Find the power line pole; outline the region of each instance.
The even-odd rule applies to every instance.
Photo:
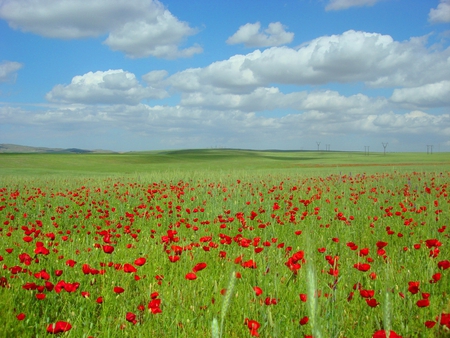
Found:
[[[427,154],[432,154],[433,152],[433,145],[427,145]]]
[[[369,153],[369,146],[364,146],[365,150],[365,155],[367,155],[368,157]]]
[[[389,143],[383,143],[382,141],[382,143],[384,150],[384,155],[386,155],[386,148],[388,144]]]
[[[320,143],[322,142],[316,142],[316,143],[318,147],[318,151],[320,151]]]

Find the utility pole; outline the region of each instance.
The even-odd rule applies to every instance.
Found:
[[[382,143],[384,150],[384,155],[386,155],[386,148],[388,144],[389,143]]]
[[[316,142],[316,143],[318,147],[318,151],[320,151],[320,143],[322,142]]]
[[[432,154],[433,152],[433,145],[427,145],[427,154]]]
[[[330,151],[330,144],[326,144],[326,151]]]
[[[364,146],[365,150],[365,155],[367,155],[368,157],[369,153],[369,146]]]

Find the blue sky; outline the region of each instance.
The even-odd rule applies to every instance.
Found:
[[[371,151],[383,151],[382,143],[388,143],[387,151],[425,151],[431,143],[436,151],[450,151],[450,0],[358,0],[220,1],[88,0],[0,0],[0,142],[45,147],[104,149],[119,151],[222,147],[260,149],[316,149],[319,141],[322,149],[363,151],[368,145]]]

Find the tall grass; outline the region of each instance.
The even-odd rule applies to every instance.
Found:
[[[254,331],[261,337],[371,337],[378,330],[394,331],[405,337],[443,337],[447,332],[443,324],[428,328],[423,324],[449,312],[450,269],[438,269],[438,262],[449,259],[449,246],[448,227],[449,219],[448,174],[443,166],[437,170],[417,172],[388,170],[370,174],[354,171],[330,172],[322,175],[306,174],[296,169],[248,171],[238,170],[153,172],[149,173],[67,177],[59,175],[1,177],[0,182],[0,254],[3,266],[0,276],[7,280],[0,289],[0,320],[5,324],[0,337],[44,337],[49,324],[62,320],[72,323],[72,329],[62,335],[76,337],[251,337],[248,320],[258,321],[260,327]],[[51,284],[61,281],[81,283],[76,292],[24,290],[25,283],[45,284],[45,280],[35,275],[43,270],[49,273]],[[285,263],[297,251],[305,251],[304,259],[295,274]],[[148,307],[156,291],[161,302],[161,313],[153,314]],[[377,306],[369,307],[359,290],[373,290]],[[197,272],[195,281],[184,278],[201,261],[207,268]],[[83,263],[97,270],[105,270],[105,274],[83,274]],[[408,282],[420,281],[420,292],[413,294],[408,290]],[[371,257],[370,269],[365,272],[357,270],[353,265],[366,262]],[[51,251],[47,255],[34,253],[38,241]],[[33,257],[29,266],[21,262],[18,255],[25,253]],[[424,294],[430,294],[428,307],[416,306]],[[108,255],[101,248],[109,240],[115,251]],[[122,267],[126,263],[134,265],[138,272],[126,273]],[[23,227],[34,229],[31,242],[23,241],[27,231]],[[441,245],[428,248],[425,241],[435,238]],[[385,254],[378,253],[377,242],[386,242]],[[136,314],[136,324],[125,319],[128,312]],[[138,266],[133,262],[140,257],[147,258],[144,265]],[[113,293],[115,285],[124,288],[124,294]],[[169,230],[176,231],[175,239],[167,240]],[[71,258],[78,263],[72,268],[65,264]],[[429,283],[436,273],[442,274],[437,282]],[[369,248],[368,256],[358,254],[362,248]],[[45,300],[35,299],[38,292],[46,294]],[[436,257],[430,257],[430,249],[440,250]],[[11,269],[17,266],[27,271],[15,273]],[[15,316],[24,313],[27,317],[20,322]],[[179,261],[171,262],[168,256],[179,256]],[[255,286],[262,289],[262,295],[255,295]],[[303,317],[309,317],[305,325],[298,324]],[[306,303],[301,300],[300,294],[307,294]],[[354,250],[348,244],[352,242],[359,247]],[[64,274],[58,277],[55,270],[62,270]],[[89,297],[83,297],[80,292],[89,292]],[[95,301],[103,296],[102,305]],[[335,276],[329,269],[338,270]]]

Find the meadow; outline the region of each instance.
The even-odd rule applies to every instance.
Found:
[[[355,152],[295,152],[210,149],[114,154],[0,154],[0,303],[1,337],[44,337],[54,335],[68,337],[448,337],[450,333],[450,270],[449,209],[450,155],[445,153],[366,154]]]

